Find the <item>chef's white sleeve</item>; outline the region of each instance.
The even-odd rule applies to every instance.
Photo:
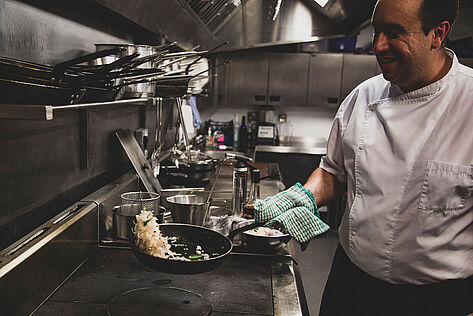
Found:
[[[332,124],[331,130],[328,138],[326,150],[326,155],[321,160],[319,167],[336,177],[339,182],[343,183],[347,183],[347,175],[344,162],[343,143],[343,138],[346,125],[353,108],[359,91],[355,89],[350,93],[342,103],[339,108]]]

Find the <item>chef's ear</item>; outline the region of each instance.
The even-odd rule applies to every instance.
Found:
[[[450,23],[447,21],[443,21],[437,25],[432,31],[432,39],[431,48],[433,49],[437,49],[441,47],[450,29]]]

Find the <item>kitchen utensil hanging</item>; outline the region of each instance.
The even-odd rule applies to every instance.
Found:
[[[162,111],[163,109],[162,98],[157,97],[156,100],[156,119],[155,134],[155,138],[154,149],[150,158],[151,165],[153,172],[154,177],[158,176],[160,172],[160,163],[159,158],[163,143],[164,139],[161,138],[162,132]]]

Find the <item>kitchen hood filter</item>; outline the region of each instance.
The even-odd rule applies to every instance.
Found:
[[[211,32],[214,32],[234,10],[236,8],[240,5],[241,1],[239,0],[185,0],[190,7],[198,16]]]

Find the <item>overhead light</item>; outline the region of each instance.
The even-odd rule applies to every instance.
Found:
[[[280,10],[280,5],[281,7],[282,0],[277,0],[276,6],[274,12],[274,14],[272,18],[272,21],[275,21],[276,17],[277,17]]]
[[[322,7],[323,7],[327,4],[329,0],[313,0]]]

